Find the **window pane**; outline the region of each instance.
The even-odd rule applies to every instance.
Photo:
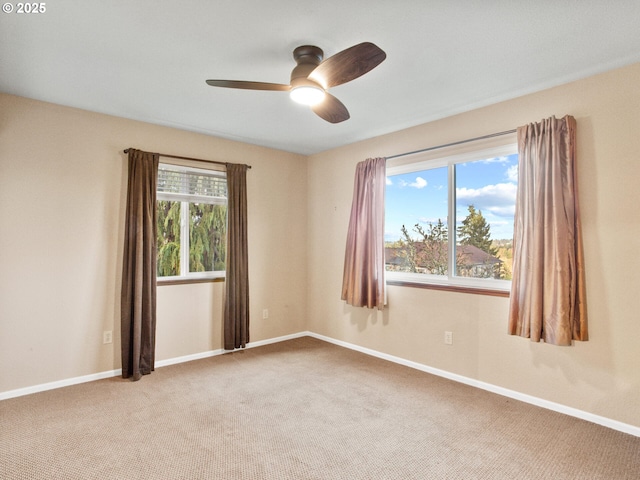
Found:
[[[387,177],[385,215],[385,262],[387,271],[410,272],[443,275],[447,275],[448,253],[448,234],[447,219],[448,207],[447,166]]]
[[[189,260],[189,272],[225,271],[226,245],[226,217],[227,213],[226,206],[197,203],[189,203],[190,223],[189,227],[190,237]]]
[[[511,280],[513,224],[517,183],[517,154],[463,163],[455,164],[456,186],[456,275],[464,277],[483,278]]]
[[[169,276],[176,276],[180,274],[180,211],[181,207],[180,202],[165,201],[161,200],[157,202],[157,234],[158,238],[157,249],[157,273],[158,277]]]

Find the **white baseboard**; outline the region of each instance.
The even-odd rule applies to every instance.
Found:
[[[200,359],[207,358],[223,354],[225,351],[221,349],[216,350],[208,351],[195,354],[192,354],[179,357],[175,357],[170,359],[155,361],[155,368],[159,368],[171,365],[187,362]]]
[[[11,390],[4,392],[0,392],[0,401],[3,400],[27,395],[93,381],[120,376],[122,372],[121,368],[116,370],[106,371],[42,384]],[[155,368],[161,368],[167,366],[210,357],[230,352],[222,349],[218,349],[164,360],[155,361]],[[302,332],[294,334],[283,336],[251,343],[247,344],[247,348],[253,348],[306,336],[308,332]]]
[[[494,393],[520,401],[581,419],[638,437],[640,437],[640,427],[638,427],[587,412],[567,406],[480,381],[408,360],[328,337],[311,332],[304,332],[309,336],[350,349],[425,372]]]
[[[216,350],[208,351],[164,360],[156,361],[154,366],[157,368],[191,361],[215,356],[240,350],[241,349],[231,350],[218,349]],[[299,332],[299,333],[282,336],[250,343],[246,345],[246,349],[254,348],[262,346],[281,342],[305,336],[309,336],[308,332]]]
[[[6,399],[13,398],[64,387],[113,377],[121,375],[122,371],[120,368],[116,370],[107,371],[56,381],[17,389],[4,392],[0,392],[0,401]]]
[[[254,342],[247,344],[247,348],[253,348],[262,346],[276,343],[306,336],[312,336],[311,332],[305,331],[293,334],[282,336],[260,341]]]
[[[543,399],[480,381],[391,355],[308,331],[297,333],[249,343],[246,348],[254,348],[307,336],[402,365],[507,397],[584,420],[635,436],[640,438],[640,427],[631,425]],[[122,375],[121,369],[117,369],[23,388],[8,391],[0,393],[0,401],[7,399],[59,388]],[[155,362],[156,368],[182,363],[227,353],[228,351],[219,349]]]

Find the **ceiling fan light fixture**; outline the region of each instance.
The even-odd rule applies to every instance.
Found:
[[[291,99],[298,103],[305,105],[315,105],[323,101],[325,97],[325,91],[319,87],[306,85],[302,85],[291,89],[290,94]]]

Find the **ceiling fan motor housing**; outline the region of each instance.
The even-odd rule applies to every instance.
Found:
[[[304,86],[308,86],[325,89],[324,86],[320,85],[312,80],[308,79],[309,74],[323,61],[323,50],[315,46],[301,46],[294,49],[293,56],[297,64],[297,66],[292,70],[290,84],[292,88]]]

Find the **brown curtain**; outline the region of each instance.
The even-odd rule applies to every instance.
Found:
[[[519,174],[514,227],[513,277],[510,300],[508,333],[556,345],[571,345],[572,340],[588,340],[587,318],[585,294],[583,253],[579,213],[576,162],[576,121],[570,115],[558,120],[554,117],[518,128]]]
[[[152,153],[129,149],[128,158],[128,182],[121,301],[121,325],[122,377],[137,380],[154,370],[156,318],[156,245],[157,241],[156,218],[156,195],[159,155]]]
[[[245,346],[249,341],[249,298],[248,263],[247,208],[247,196],[246,179],[247,165],[235,164],[227,164],[228,204],[227,208],[228,226],[226,265],[224,324],[224,350],[231,350]]]
[[[373,158],[358,163],[355,176],[353,198],[347,238],[343,273],[342,300],[353,306],[383,309],[385,301],[384,258],[384,204],[386,177],[386,158]]]

